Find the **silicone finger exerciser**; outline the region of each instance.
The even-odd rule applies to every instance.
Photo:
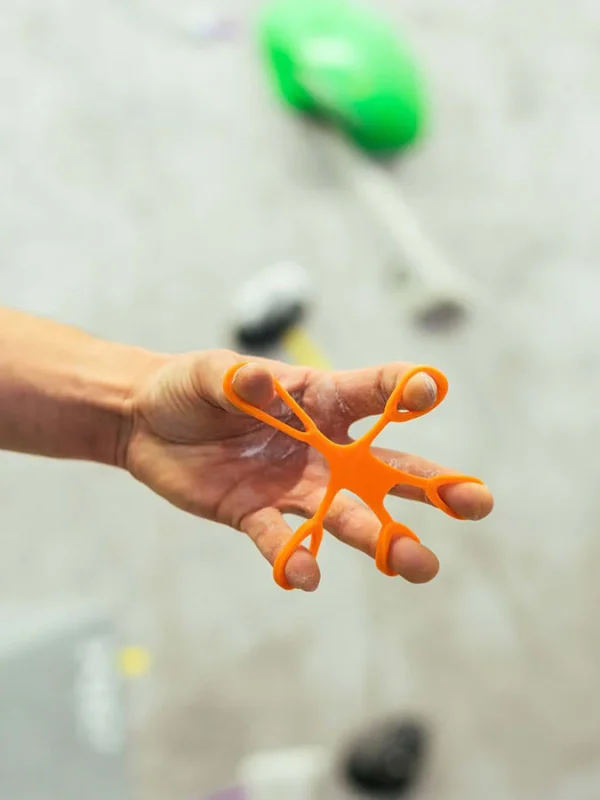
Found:
[[[447,395],[448,382],[444,374],[435,368],[425,365],[415,366],[404,374],[388,398],[383,413],[369,431],[357,440],[343,444],[332,441],[319,430],[312,419],[275,378],[273,383],[277,394],[303,425],[305,429],[297,429],[284,421],[245,401],[236,392],[233,386],[234,374],[248,362],[241,362],[227,371],[223,385],[226,396],[235,407],[287,435],[316,449],[327,460],[330,470],[329,483],[319,506],[312,518],[303,523],[278,554],[273,567],[274,580],[282,589],[293,589],[286,576],[286,566],[292,554],[310,537],[309,550],[316,559],[322,540],[326,515],[337,494],[345,489],[356,495],[375,513],[381,524],[375,555],[376,566],[384,575],[395,576],[389,565],[389,552],[394,537],[409,537],[418,542],[418,537],[406,526],[392,518],[384,505],[387,495],[396,486],[407,485],[421,489],[431,504],[455,519],[464,519],[449,507],[440,495],[440,490],[448,485],[466,482],[483,484],[479,478],[457,473],[443,474],[427,477],[407,473],[379,459],[371,450],[371,444],[390,422],[406,422],[425,415],[437,407]],[[408,411],[401,408],[403,393],[411,378],[422,373],[430,376],[438,387],[435,403],[421,411]]]

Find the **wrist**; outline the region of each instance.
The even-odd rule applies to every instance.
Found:
[[[97,381],[93,386],[88,396],[89,409],[92,420],[90,427],[89,452],[84,459],[121,468],[125,467],[127,449],[133,426],[135,398],[138,389],[168,360],[169,356],[140,348],[122,346],[100,342],[96,364],[99,368]]]

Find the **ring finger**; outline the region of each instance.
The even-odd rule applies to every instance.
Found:
[[[381,529],[381,523],[373,512],[356,499],[343,494],[338,494],[325,518],[324,527],[340,541],[374,558]],[[388,565],[392,572],[413,583],[424,583],[434,579],[439,569],[438,559],[430,549],[408,537],[398,537],[393,540],[389,552]]]

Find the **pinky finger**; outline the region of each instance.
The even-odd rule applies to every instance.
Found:
[[[293,535],[293,531],[284,519],[282,513],[274,508],[264,508],[250,514],[242,520],[240,528],[254,543],[259,551],[269,563],[273,566],[278,555],[281,550]],[[320,571],[317,561],[307,548],[301,546],[293,553],[286,566],[285,573],[288,582],[294,588],[309,592],[316,590],[320,581]]]

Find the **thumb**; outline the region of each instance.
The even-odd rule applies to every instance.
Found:
[[[275,396],[273,377],[265,365],[249,362],[235,352],[226,350],[215,350],[204,353],[201,357],[195,359],[192,376],[194,387],[199,399],[203,400],[208,404],[228,412],[238,414],[243,413],[229,401],[225,393],[223,384],[226,373],[238,364],[241,366],[233,376],[232,386],[241,399],[258,408],[266,408]]]

